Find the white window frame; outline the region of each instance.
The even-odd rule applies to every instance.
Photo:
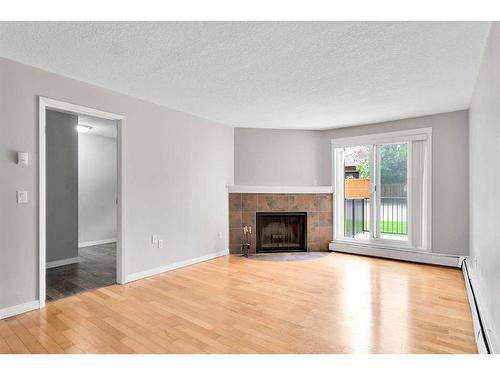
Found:
[[[430,252],[432,248],[432,128],[421,128],[408,130],[332,139],[332,182],[334,198],[333,239],[333,244],[345,244],[363,247],[367,247],[425,252]],[[344,162],[342,148],[363,145],[367,145],[371,147],[378,147],[382,144],[408,142],[408,181],[407,185],[408,193],[408,241],[402,241],[370,237],[370,240],[349,238],[344,236]],[[412,141],[426,140],[424,159],[423,184],[423,194],[424,204],[422,215],[419,220],[422,224],[422,233],[421,246],[414,246],[415,241],[410,218],[412,218],[412,194],[411,190],[412,162]],[[376,232],[374,216],[378,214],[380,197],[377,193],[375,202],[371,204],[370,234]],[[370,176],[376,176],[376,186],[380,186],[380,176],[374,172],[379,160],[370,160]],[[379,152],[370,150],[370,155],[380,155]],[[371,184],[371,190],[375,185]]]

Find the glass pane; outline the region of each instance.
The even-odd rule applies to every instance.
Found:
[[[371,239],[369,234],[370,228],[369,220],[370,214],[370,147],[365,145],[359,145],[361,146],[349,147],[344,148],[344,233],[345,237],[360,239]]]
[[[407,190],[407,185],[408,181],[407,172],[408,143],[393,143],[391,144],[385,144],[380,146],[380,188],[379,190],[381,199],[380,206],[380,238],[387,239],[406,241],[408,240],[408,224],[407,205],[408,201]]]

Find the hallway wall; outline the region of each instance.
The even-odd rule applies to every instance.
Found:
[[[76,130],[78,119],[75,115],[48,110],[46,116],[46,259],[47,263],[69,259],[78,257],[78,134]]]
[[[78,237],[79,246],[85,246],[97,241],[111,241],[116,240],[117,222],[117,208],[116,204],[117,194],[117,157],[116,138],[97,135],[80,133],[78,137],[78,205],[79,224]]]

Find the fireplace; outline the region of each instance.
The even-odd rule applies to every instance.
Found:
[[[307,212],[301,212],[298,213],[294,212],[278,213],[272,212],[256,212],[256,253],[275,252],[307,251],[307,241],[306,237],[307,219]]]

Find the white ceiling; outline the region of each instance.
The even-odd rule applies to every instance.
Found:
[[[490,24],[486,22],[139,22],[0,22],[0,56],[108,88],[172,108],[238,127],[313,129],[330,128],[403,118],[468,108]]]
[[[86,134],[103,136],[107,137],[116,138],[117,134],[116,121],[85,115],[78,115],[78,124],[83,125],[90,126],[91,128],[88,133],[84,133]]]

